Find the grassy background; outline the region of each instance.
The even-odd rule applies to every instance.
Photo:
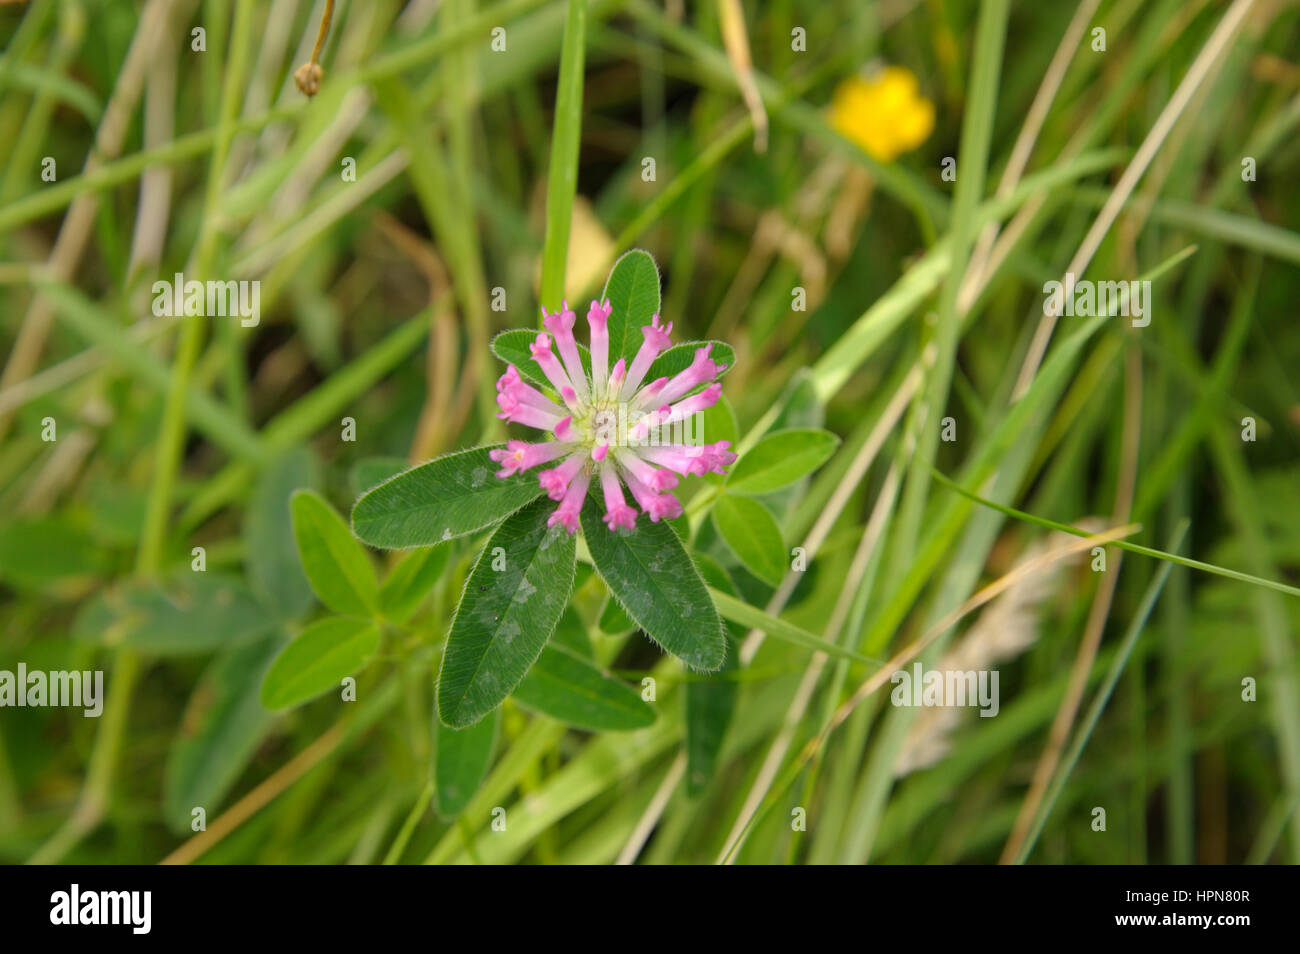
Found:
[[[1300,281],[1298,10],[1289,3],[1125,0],[1070,4],[773,0],[742,5],[768,143],[761,154],[714,3],[340,0],[323,54],[324,85],[309,102],[291,81],[315,41],[323,2],[45,0],[0,6],[0,341],[0,668],[106,669],[107,709],[98,721],[61,708],[0,711],[0,859],[101,862],[614,862],[1227,862],[1300,861],[1300,711],[1297,595],[1213,573],[1219,567],[1286,584],[1300,583],[1300,339],[1293,322]],[[777,425],[825,425],[845,442],[815,478],[767,500],[790,546],[815,550],[797,586],[776,591],[741,568],[708,521],[710,485],[692,487],[693,547],[726,567],[739,595],[727,615],[749,650],[727,679],[741,691],[714,775],[692,796],[683,781],[683,669],[601,615],[604,590],[591,578],[574,601],[600,661],[632,681],[656,675],[660,721],[636,733],[583,734],[507,703],[489,778],[457,821],[429,811],[431,667],[479,541],[463,541],[408,633],[362,674],[353,706],[328,697],[276,718],[255,704],[265,645],[184,654],[139,652],[77,624],[94,598],[129,580],[187,574],[192,546],[205,547],[209,570],[240,576],[289,531],[259,512],[288,453],[344,513],[359,489],[357,465],[380,456],[417,460],[505,435],[494,416],[492,333],[537,324],[537,300],[594,293],[616,254],[636,246],[656,255],[675,337],[727,339],[739,356],[725,386],[743,447]],[[887,702],[888,684],[850,712],[841,706],[877,669],[749,633],[776,618],[877,660],[926,638],[927,666],[949,651],[1001,670],[1001,714],[943,724]],[[832,129],[824,109],[837,83],[877,61],[910,68],[937,112],[934,132],[919,150],[882,165]],[[932,466],[985,497],[1051,521],[1141,526],[1130,541],[1200,560],[1209,571],[1108,547],[1104,574],[1082,559],[1023,580],[983,614],[953,612],[1037,548],[1061,546],[1043,527],[973,503],[933,477]],[[1040,366],[1034,357],[1045,283],[1070,269],[1101,281],[1153,277],[1152,324],[1061,318]],[[150,285],[175,274],[261,281],[261,324],[152,318]],[[208,831],[189,831],[189,803],[206,806]],[[940,178],[943,158],[957,157],[957,182]],[[952,416],[958,439],[940,440],[940,418]],[[506,832],[489,828],[495,806],[507,810]]]

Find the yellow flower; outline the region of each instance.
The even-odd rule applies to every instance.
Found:
[[[865,79],[857,76],[844,79],[835,90],[828,116],[833,127],[873,157],[884,162],[892,161],[903,153],[915,149],[928,138],[934,127],[934,105],[919,93],[917,78],[905,67],[890,66]]]

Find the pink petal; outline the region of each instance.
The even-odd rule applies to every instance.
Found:
[[[551,341],[545,332],[539,334],[535,340],[530,346],[530,353],[554,388],[563,395],[566,389],[573,393],[574,387],[566,372],[551,350]],[[568,402],[571,410],[578,410],[572,402]]]
[[[564,498],[572,480],[582,471],[585,465],[587,456],[583,450],[576,450],[557,467],[539,472],[539,484],[552,500],[560,501]]]
[[[515,392],[499,392],[497,398],[498,404],[502,411],[496,417],[507,421],[518,423],[541,430],[552,430],[561,420],[560,415],[521,402]]]
[[[630,478],[634,479],[651,491],[657,493],[673,489],[678,485],[678,478],[671,470],[655,468],[629,449],[619,452],[617,459],[619,466],[629,473]],[[628,486],[632,487],[631,479]]]
[[[496,383],[497,394],[509,394],[516,402],[554,413],[561,413],[562,409],[541,392],[526,382],[514,365],[509,365],[507,372],[502,375]]]
[[[617,397],[620,393],[623,387],[626,376],[626,364],[624,358],[619,358],[614,367],[611,373],[606,392],[611,397]]]
[[[590,476],[586,470],[582,470],[574,477],[556,510],[548,520],[548,528],[560,523],[571,535],[578,529],[579,517],[589,484]]]
[[[704,447],[669,444],[667,445],[651,445],[638,448],[638,452],[641,457],[653,463],[682,475],[702,475],[710,470],[706,464]]]
[[[554,427],[554,433],[558,440],[566,442],[572,442],[577,440],[579,436],[577,429],[572,424],[572,416],[566,416]]]
[[[495,476],[502,478],[527,470],[537,465],[554,459],[572,450],[572,446],[559,442],[551,441],[540,443],[529,443],[517,440],[510,440],[505,447],[489,451],[489,458],[502,465],[502,469]]]
[[[600,479],[607,513],[602,518],[612,532],[617,528],[633,529],[635,525],[636,511],[627,505],[623,496],[621,486],[614,467],[608,463],[601,467]]]
[[[713,345],[710,342],[695,352],[691,365],[672,378],[658,395],[657,400],[672,403],[700,385],[715,380],[721,368],[708,357]]]
[[[631,401],[631,406],[635,408],[646,407],[654,404],[669,383],[669,378],[661,377],[647,385],[634,395]]]
[[[669,408],[656,422],[660,426],[671,424],[677,421],[683,420],[716,404],[721,395],[722,387],[720,383],[715,382],[703,390],[680,401]]]
[[[679,500],[671,494],[665,493],[653,498],[650,506],[646,511],[652,522],[657,522],[661,519],[674,519],[682,515],[683,509]]]
[[[642,328],[643,342],[628,371],[627,378],[620,395],[622,400],[628,400],[640,385],[656,357],[670,346],[671,342],[669,335],[672,327],[671,321],[665,326],[659,325],[659,316],[656,312],[652,319],[652,323]]]
[[[589,309],[587,317],[591,332],[591,346],[593,394],[600,394],[604,392],[608,374],[608,332],[607,323],[613,307],[607,302],[603,304],[593,300]]]
[[[561,312],[548,316],[543,307],[543,326],[552,334],[575,393],[585,399],[587,395],[586,374],[581,362],[577,345],[573,332],[576,316],[564,301]]]

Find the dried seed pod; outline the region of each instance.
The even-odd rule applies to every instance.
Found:
[[[319,90],[323,77],[323,69],[318,62],[325,41],[328,35],[335,5],[334,0],[327,0],[310,61],[297,69],[294,74],[295,82],[300,91],[309,97],[314,96]]]
[[[299,90],[309,97],[313,96],[318,92],[323,76],[323,69],[317,62],[304,64],[295,71],[294,79]]]

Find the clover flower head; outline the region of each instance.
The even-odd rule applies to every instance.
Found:
[[[612,310],[609,302],[592,301],[586,317],[590,330],[590,374],[584,366],[573,331],[577,317],[566,303],[553,315],[543,310],[543,329],[529,346],[531,355],[560,398],[560,404],[525,380],[514,364],[496,382],[499,418],[549,433],[554,438],[534,443],[512,440],[489,454],[501,467],[496,476],[503,479],[543,464],[552,465],[538,472],[539,485],[558,506],[547,522],[575,533],[589,488],[596,486],[604,505],[603,521],[610,530],[634,529],[638,508],[654,522],[681,516],[683,506],[671,493],[681,476],[721,473],[737,458],[726,440],[704,445],[658,442],[662,430],[717,403],[722,387],[715,379],[726,368],[711,359],[711,343],[697,349],[689,366],[673,376],[644,381],[656,358],[669,347],[672,323],[662,324],[657,313],[642,329],[642,344],[629,365],[622,357],[610,368],[608,322]],[[629,504],[623,490],[627,489],[636,505]]]
[[[903,153],[915,149],[929,137],[934,128],[935,112],[933,104],[919,93],[917,78],[909,69],[890,65],[866,77],[852,76],[842,81],[834,92],[829,111],[831,125],[877,160],[890,163]]]

